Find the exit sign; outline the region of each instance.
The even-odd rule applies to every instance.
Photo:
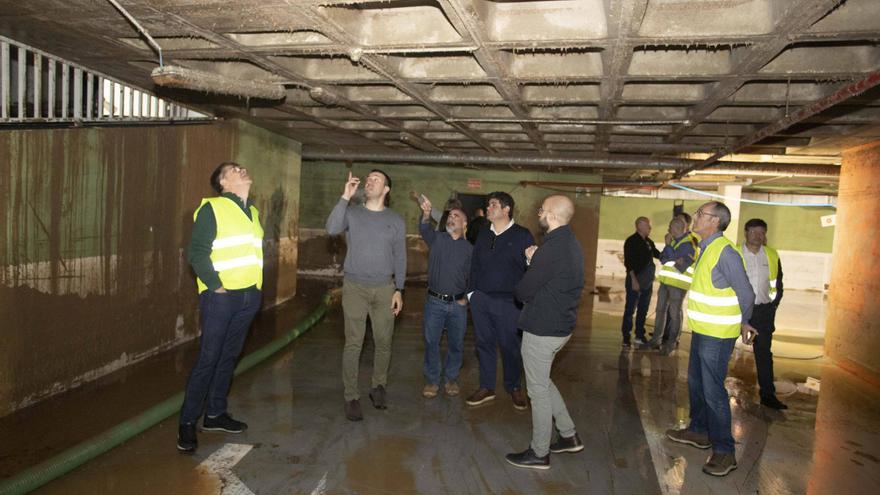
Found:
[[[467,180],[467,188],[470,189],[479,189],[482,187],[482,183],[481,179],[479,179],[471,178]]]

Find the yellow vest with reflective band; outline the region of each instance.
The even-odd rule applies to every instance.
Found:
[[[195,220],[199,211],[206,203],[210,203],[216,220],[217,232],[212,244],[211,261],[220,278],[223,289],[242,289],[256,285],[259,290],[262,285],[263,251],[262,247],[263,231],[258,218],[258,211],[254,206],[250,206],[251,220],[233,200],[222,197],[204,198],[193,216]],[[197,278],[198,292],[203,292],[208,288],[202,280]]]
[[[719,338],[736,338],[741,334],[742,316],[737,297],[734,290],[730,287],[722,289],[716,288],[712,282],[712,272],[719,260],[723,249],[727,246],[735,247],[726,237],[720,236],[709,244],[699,255],[695,263],[693,282],[688,293],[688,325],[692,332]]]
[[[779,257],[778,252],[774,249],[763,245],[763,247],[768,260],[769,276],[768,275],[769,283],[769,297],[771,302],[775,301],[777,294],[777,285],[779,262]],[[743,249],[747,249],[745,246],[741,245],[736,248],[741,255]]]
[[[694,264],[689,265],[684,273],[679,272],[675,265],[675,261],[671,260],[663,264],[657,278],[660,283],[686,290],[690,288],[694,271]],[[672,244],[672,249],[674,250],[684,243],[691,242],[691,236],[685,236],[680,240]]]

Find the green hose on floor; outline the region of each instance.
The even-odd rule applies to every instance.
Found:
[[[28,469],[9,479],[0,482],[0,495],[17,495],[32,491],[84,464],[97,456],[110,450],[178,412],[182,404],[184,394],[181,392],[140,414],[33,467]],[[330,306],[334,293],[333,289],[324,295],[319,305],[303,320],[285,334],[243,358],[235,369],[235,376],[241,374],[286,346],[321,320]]]

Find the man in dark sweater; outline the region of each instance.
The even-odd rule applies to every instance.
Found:
[[[428,286],[423,315],[423,325],[425,344],[424,375],[426,383],[421,394],[426,398],[435,398],[439,391],[441,373],[440,342],[445,328],[447,335],[447,356],[444,368],[445,379],[444,390],[448,396],[457,396],[460,390],[457,382],[463,358],[463,341],[467,324],[467,303],[466,294],[473,247],[465,238],[466,215],[460,207],[453,207],[448,211],[444,231],[439,232],[431,227],[431,202],[425,197],[420,205],[423,213],[419,226],[420,235],[429,247],[428,276]]]
[[[530,448],[520,453],[509,454],[505,457],[509,463],[519,467],[542,469],[549,469],[549,453],[578,452],[584,448],[561,395],[550,378],[551,367],[555,356],[569,340],[576,321],[577,308],[584,284],[583,278],[584,264],[582,248],[568,225],[574,213],[574,205],[567,196],[553,195],[545,199],[539,212],[539,223],[546,233],[542,247],[531,246],[524,252],[530,264],[528,271],[516,287],[515,295],[524,305],[518,323],[522,332],[522,354],[528,392],[532,407],[532,438]],[[555,443],[550,444],[554,420],[560,436]]]
[[[391,178],[381,170],[374,170],[366,177],[364,189],[364,205],[348,205],[361,181],[349,173],[342,195],[326,221],[326,229],[329,235],[346,234],[347,252],[345,260],[342,301],[345,330],[345,344],[343,352],[343,377],[346,418],[352,421],[361,421],[362,413],[359,401],[358,380],[359,361],[366,330],[366,317],[370,317],[374,346],[372,386],[369,396],[375,408],[386,409],[386,384],[391,355],[391,345],[395,317],[403,307],[402,293],[406,274],[405,226],[401,217],[388,207],[388,195],[391,189]]]
[[[624,314],[621,328],[624,348],[630,347],[630,335],[633,325],[632,314],[636,311],[635,331],[637,344],[646,346],[645,331],[645,323],[652,293],[652,285],[654,280],[655,270],[653,258],[659,258],[660,253],[656,248],[653,241],[648,237],[651,231],[651,224],[649,219],[645,217],[639,217],[635,222],[636,232],[626,239],[624,246],[624,262],[627,273],[625,281],[626,298]]]
[[[501,349],[505,389],[511,394],[514,406],[518,410],[528,409],[526,395],[521,386],[522,362],[517,324],[520,308],[514,297],[514,289],[526,271],[525,249],[534,244],[534,239],[529,230],[513,222],[514,199],[506,192],[494,192],[488,195],[487,217],[491,223],[490,228],[478,236],[472,255],[469,298],[476,337],[476,347],[480,371],[480,388],[466,399],[467,405],[476,406],[495,399],[497,347]]]

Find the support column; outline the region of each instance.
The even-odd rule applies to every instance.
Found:
[[[880,273],[880,238],[877,221],[880,213],[880,140],[870,144],[844,151],[840,178],[836,227],[833,249],[832,271],[828,302],[825,345],[826,354],[839,365],[854,372],[875,383],[880,383]]]
[[[721,185],[718,189],[718,193],[724,196],[723,202],[729,209],[731,213],[731,222],[724,234],[729,239],[735,244],[739,244],[739,229],[740,204],[742,189],[742,185]]]

